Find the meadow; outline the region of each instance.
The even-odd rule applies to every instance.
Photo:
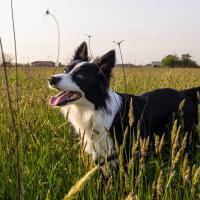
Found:
[[[63,199],[74,184],[90,170],[94,167],[94,163],[83,151],[72,129],[66,120],[59,111],[59,109],[52,108],[48,103],[49,97],[57,92],[50,90],[47,83],[48,77],[53,73],[62,72],[63,68],[28,68],[19,68],[19,108],[16,107],[16,102],[15,85],[16,81],[14,68],[8,69],[8,78],[10,87],[12,102],[15,111],[16,123],[19,133],[19,157],[20,187],[21,199],[39,200],[40,199]],[[135,139],[134,145],[131,151],[141,150],[141,158],[133,157],[129,163],[127,172],[126,173],[120,165],[119,173],[112,176],[106,182],[102,179],[98,170],[89,179],[82,188],[78,188],[78,192],[74,198],[79,199],[142,199],[160,199],[165,200],[200,199],[200,146],[197,147],[196,159],[192,165],[188,160],[188,156],[183,154],[184,146],[184,138],[180,137],[181,131],[175,122],[172,132],[173,141],[168,159],[162,160],[163,143],[156,138],[155,147],[156,156],[151,156],[146,163],[142,152],[147,151],[148,141],[142,141],[139,137]],[[0,69],[0,199],[17,199],[17,189],[18,185],[16,175],[16,137],[12,127],[12,123],[7,99],[3,69]],[[129,68],[125,69],[127,81],[127,92],[137,94],[163,87],[169,87],[179,89],[200,86],[200,69],[176,69]],[[111,85],[114,90],[120,92],[124,92],[124,82],[121,68],[115,68]],[[123,147],[119,148],[119,152],[123,151]],[[200,123],[198,127],[200,130]]]

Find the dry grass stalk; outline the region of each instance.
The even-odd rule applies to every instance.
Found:
[[[174,170],[181,158],[183,150],[182,152],[182,149],[180,149],[172,161],[172,169]]]
[[[166,192],[167,190],[171,184],[172,181],[175,175],[175,171],[172,171],[172,172],[169,177],[168,181],[166,185]]]
[[[159,151],[160,158],[162,154],[162,151],[164,144],[165,135],[164,133],[160,141],[159,148],[158,153]]]
[[[2,42],[0,37],[0,44],[2,57],[3,61],[3,65],[5,77],[6,90],[8,99],[9,109],[11,117],[12,125],[12,130],[15,134],[15,138],[16,142],[15,146],[16,156],[16,167],[17,185],[17,199],[20,199],[21,197],[21,186],[20,169],[19,152],[19,133],[17,125],[18,120],[14,114],[14,111],[12,103],[10,91],[8,77],[7,73],[6,64],[4,56],[4,54]],[[19,109],[18,102],[18,90],[17,93],[17,106]],[[18,80],[18,77],[16,73],[16,80]],[[12,9],[12,18],[13,16],[13,8],[10,9]],[[16,62],[16,71],[17,69],[17,60]],[[12,8],[12,0],[11,1],[11,6]],[[15,54],[15,58],[17,59],[17,57]],[[17,83],[16,86],[17,87],[18,87]],[[14,18],[13,19],[14,21]],[[16,43],[15,44],[16,46]],[[23,188],[23,185],[22,186]]]
[[[129,124],[131,128],[132,126],[134,121],[133,112],[132,98],[131,98],[129,112]]]
[[[188,154],[186,154],[183,161],[182,170],[183,184],[184,189],[186,189],[187,182],[188,184],[190,181],[190,168],[189,163]]]
[[[136,153],[138,146],[139,145],[137,141],[134,143],[133,143],[132,147],[131,158],[134,159],[135,159],[136,155]]]
[[[179,143],[179,136],[181,127],[179,127],[176,133],[176,134],[172,147],[172,155],[171,159],[173,162],[176,156],[177,150]]]
[[[137,128],[137,141],[135,142],[139,143],[140,139],[140,125],[141,123],[142,122],[138,121]]]
[[[122,166],[123,168],[123,159],[125,146],[128,133],[128,128],[126,128],[124,135],[123,142],[121,146],[120,147],[120,152],[119,156],[120,164],[120,170]]]
[[[159,136],[158,135],[154,135],[155,141],[155,151],[158,156],[159,153],[159,147],[160,143]]]
[[[163,172],[161,169],[159,176],[157,180],[156,188],[157,200],[159,200],[160,199],[163,192]]]
[[[196,168],[198,169],[193,170],[194,172],[192,174],[192,187],[191,192],[192,190],[193,195],[195,195],[199,192],[200,194],[200,167]]]
[[[119,147],[116,136],[116,131],[114,129],[114,140],[116,153],[119,154]]]
[[[107,182],[105,187],[105,191],[108,192],[112,190],[112,185],[113,179],[112,181],[112,176],[110,176]]]
[[[65,195],[64,200],[67,200],[75,198],[78,192],[80,192],[84,186],[92,177],[99,168],[99,165],[96,166],[89,171],[88,171],[86,175],[81,178],[76,182],[74,186],[73,185],[67,195]]]
[[[181,157],[182,157],[187,144],[187,134],[188,136],[187,132],[184,137],[182,142],[181,147],[175,157],[174,158],[173,152],[172,155],[173,155],[172,158],[172,169],[176,169],[175,168],[177,164],[181,159]]]
[[[129,178],[126,172],[124,174],[125,184],[125,188],[124,186],[125,192],[129,192],[131,190],[131,186],[130,183]]]
[[[181,148],[183,151],[184,151],[187,145],[187,143],[188,133],[186,133],[182,141]]]
[[[188,154],[185,154],[182,167],[182,174],[184,177],[185,172],[188,168],[189,167],[189,163]]]
[[[177,131],[177,120],[175,120],[173,126],[171,133],[171,143],[173,146],[174,141]]]
[[[128,127],[127,127],[124,134],[122,147],[124,151],[125,147],[128,133]]]
[[[130,192],[128,196],[127,195],[126,200],[137,200],[138,199],[136,194],[134,192]]]
[[[119,166],[120,180],[121,187],[122,187],[124,180],[123,182],[124,170],[124,151],[127,137],[128,133],[128,126],[125,131],[122,145],[120,146],[119,161]]]
[[[182,112],[181,113],[183,112],[183,108],[185,103],[185,99],[183,99],[179,105],[179,106],[178,110]]]

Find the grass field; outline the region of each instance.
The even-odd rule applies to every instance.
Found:
[[[20,134],[19,143],[19,160],[21,197],[25,199],[63,199],[73,185],[93,167],[94,165],[90,158],[84,154],[68,123],[63,117],[59,110],[51,108],[48,104],[48,99],[56,92],[49,89],[47,83],[48,77],[52,74],[55,69],[49,68],[19,68],[19,89],[20,105],[17,120],[17,126]],[[195,164],[191,166],[188,162],[187,156],[183,155],[184,142],[180,142],[180,145],[175,145],[179,139],[177,136],[179,131],[175,125],[173,129],[174,142],[168,160],[164,162],[160,153],[162,150],[162,142],[156,141],[156,148],[157,158],[151,157],[147,164],[142,156],[138,162],[134,156],[128,166],[128,173],[125,173],[121,167],[119,173],[112,177],[105,183],[100,177],[99,171],[94,174],[94,175],[77,194],[76,199],[137,199],[159,199],[181,199],[200,199],[200,150],[198,146]],[[16,166],[16,137],[13,131],[6,93],[5,86],[5,80],[2,69],[0,69],[0,199],[16,199],[17,189]],[[170,87],[178,89],[200,86],[200,69],[126,69],[127,83],[127,92],[137,94],[157,88],[164,87]],[[121,68],[114,70],[114,76],[112,82],[113,89],[120,92],[124,91],[124,82]],[[16,112],[15,77],[15,73],[14,69],[8,69],[9,81],[13,103]],[[139,140],[134,143],[143,151],[146,147],[145,142]],[[61,67],[55,72],[62,72]]]

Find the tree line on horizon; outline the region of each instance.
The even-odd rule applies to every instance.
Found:
[[[182,54],[181,57],[179,57],[175,54],[173,55],[171,54],[166,56],[161,60],[161,64],[160,67],[169,67],[173,68],[178,67],[191,67],[191,68],[195,67],[199,67],[199,66],[196,61],[192,60],[192,56],[189,54]]]
[[[153,66],[156,67],[168,67],[173,68],[180,67],[186,67],[191,68],[200,67],[200,65],[198,65],[196,61],[193,60],[191,55],[189,53],[187,54],[183,54],[179,57],[175,54],[170,54],[164,57],[161,61],[159,65]],[[8,54],[4,54],[6,64],[10,67],[13,63],[13,58],[12,56]],[[125,63],[124,66],[127,67],[136,67],[136,65],[129,63]],[[0,55],[0,66],[2,66],[2,58]],[[30,64],[28,63],[26,64],[20,64],[18,65],[30,66]],[[117,64],[117,66],[121,66],[121,64]],[[62,66],[61,63],[60,66]],[[149,63],[148,65],[150,65]]]

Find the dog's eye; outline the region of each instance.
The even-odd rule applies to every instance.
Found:
[[[85,79],[85,77],[81,74],[77,74],[75,75],[77,79]]]

